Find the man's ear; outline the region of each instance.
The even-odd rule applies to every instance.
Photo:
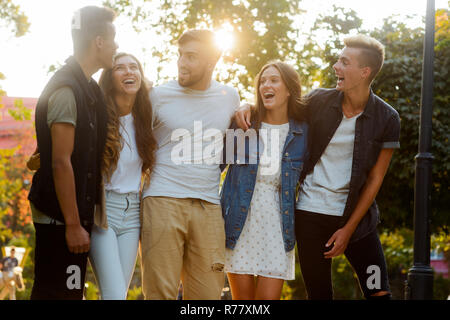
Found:
[[[95,41],[96,48],[98,48],[98,49],[102,48],[104,43],[104,39],[100,36],[96,36]]]
[[[362,68],[362,76],[365,80],[369,79],[371,74],[372,70],[369,66],[365,66],[367,67]]]

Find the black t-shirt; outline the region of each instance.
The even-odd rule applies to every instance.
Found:
[[[13,268],[17,266],[18,266],[18,260],[14,257],[15,258],[7,257],[2,260],[2,262],[3,266],[2,271],[6,271],[7,272],[12,271]]]

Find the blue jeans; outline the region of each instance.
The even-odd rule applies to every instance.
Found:
[[[129,284],[132,278],[136,260],[140,233],[140,201],[138,193],[134,193],[120,194],[113,191],[106,191],[106,207],[108,223],[108,229],[105,230],[94,225],[91,237],[91,247],[89,257],[96,278],[98,283],[102,300],[125,300],[127,295]]]

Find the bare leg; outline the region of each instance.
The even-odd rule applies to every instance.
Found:
[[[234,300],[255,300],[255,280],[253,275],[236,274],[232,273],[227,273],[228,279],[231,288],[232,298]]]
[[[386,291],[380,291],[376,293],[371,296],[382,296],[390,294],[390,292]]]
[[[269,277],[258,276],[255,298],[257,300],[279,300],[281,296],[281,292],[283,287],[284,281],[283,279],[267,278]]]

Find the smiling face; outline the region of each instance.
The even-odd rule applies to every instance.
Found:
[[[126,55],[117,58],[114,64],[112,71],[112,75],[114,91],[118,94],[123,94],[134,95],[137,93],[141,86],[142,77],[140,69],[136,60],[130,56]]]
[[[371,71],[369,67],[364,67],[360,66],[359,56],[361,53],[361,49],[357,48],[353,48],[345,47],[341,53],[339,59],[333,66],[336,75],[338,79],[336,89],[340,91],[348,91],[356,88],[362,86],[369,86],[368,78]]]
[[[260,77],[259,82],[259,93],[261,97],[261,100],[265,108],[269,110],[273,110],[287,108],[288,101],[290,94],[287,87],[284,82],[282,78],[280,73],[277,68],[273,66],[268,66],[263,72]]]
[[[206,53],[207,49],[204,44],[198,41],[189,41],[179,45],[178,70],[178,81],[181,86],[191,88],[195,88],[197,84],[205,80],[205,77],[210,77],[210,58]]]

